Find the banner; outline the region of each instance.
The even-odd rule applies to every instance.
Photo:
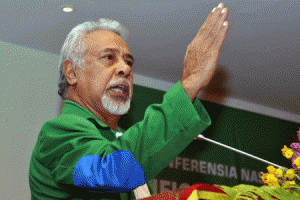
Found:
[[[195,140],[167,166],[154,180],[154,187],[158,193],[183,187],[187,187],[199,183],[216,184],[220,185],[233,186],[241,184],[245,184],[257,186],[262,186],[260,171],[267,172],[267,164],[261,162],[208,142],[201,140]],[[202,103],[212,119],[212,125],[205,130],[202,134],[208,138],[230,146],[284,167],[292,168],[291,163],[280,153],[283,146],[297,141],[297,132],[300,126],[298,123],[291,122],[246,111],[232,108],[201,100]],[[146,109],[150,105],[154,103],[161,103],[165,92],[140,86],[134,85],[134,94],[131,109],[128,114],[122,116],[119,124],[122,128],[127,129],[134,124],[142,120]]]

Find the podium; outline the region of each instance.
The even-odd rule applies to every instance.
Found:
[[[229,200],[230,198],[221,188],[211,185],[203,183],[199,184],[196,184],[190,187],[185,188],[177,189],[163,193],[154,195],[146,198],[140,198],[136,200],[176,200],[199,199],[212,199],[225,200]]]

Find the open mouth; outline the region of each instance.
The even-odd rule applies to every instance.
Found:
[[[116,95],[126,97],[130,96],[129,95],[129,86],[124,84],[120,84],[113,86],[108,89],[109,90]]]

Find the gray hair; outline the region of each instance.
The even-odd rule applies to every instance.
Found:
[[[58,93],[64,101],[67,94],[67,88],[69,85],[63,71],[63,64],[66,59],[72,60],[75,66],[82,69],[84,66],[84,61],[83,56],[88,47],[84,44],[83,40],[87,33],[94,30],[110,30],[115,32],[119,35],[126,41],[129,34],[128,30],[118,22],[107,19],[102,18],[96,22],[92,21],[86,22],[78,25],[71,30],[66,39],[63,45],[61,52],[59,64],[59,73],[58,88],[59,86]]]

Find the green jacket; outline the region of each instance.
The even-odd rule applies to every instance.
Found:
[[[121,136],[117,137],[115,131],[101,121],[89,110],[72,101],[66,100],[62,109],[62,113],[55,119],[45,122],[40,132],[31,157],[29,175],[29,180],[32,198],[40,200],[67,199],[93,199],[110,200],[115,199],[122,200],[135,199],[133,190],[147,182],[152,196],[154,193],[152,180],[178,155],[190,144],[197,135],[202,133],[211,123],[211,119],[198,98],[192,103],[178,81],[169,91],[165,93],[162,104],[152,104],[146,110],[143,121],[137,123],[130,128]],[[123,132],[119,127],[117,132]]]

